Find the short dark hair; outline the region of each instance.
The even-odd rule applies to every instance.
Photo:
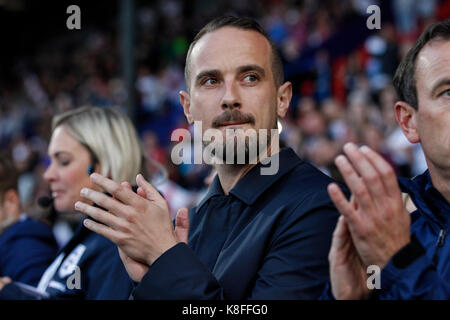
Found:
[[[277,88],[282,84],[284,80],[283,67],[281,59],[276,47],[276,46],[267,33],[258,22],[251,18],[245,17],[223,16],[212,20],[199,31],[190,45],[186,56],[185,73],[186,86],[189,92],[190,82],[190,55],[196,43],[206,34],[217,30],[223,27],[233,27],[238,29],[256,31],[265,37],[268,41],[272,50],[272,71],[275,84]]]
[[[11,156],[10,153],[2,152],[0,155],[0,200],[2,199],[4,194],[8,191],[12,189],[17,191],[18,187],[18,173]]]
[[[408,52],[399,65],[393,79],[393,84],[396,90],[399,99],[406,102],[414,108],[418,109],[418,101],[415,74],[415,68],[417,56],[423,47],[430,41],[435,39],[450,40],[450,19],[444,21],[438,22],[428,26],[418,39],[414,45]]]

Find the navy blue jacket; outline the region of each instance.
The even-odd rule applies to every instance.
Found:
[[[314,299],[319,296],[329,278],[328,263],[327,257],[330,247],[332,234],[338,217],[338,213],[327,193],[327,186],[332,180],[311,165],[301,160],[292,149],[282,149],[279,155],[279,171],[274,175],[261,175],[260,170],[263,165],[259,164],[252,168],[230,191],[228,195],[224,194],[217,175],[210,187],[208,193],[198,206],[190,211],[190,228],[188,245],[181,243],[176,245],[167,251],[156,260],[133,293],[134,299]]]
[[[75,299],[116,300],[128,299],[134,285],[127,273],[119,256],[117,246],[107,239],[85,228],[81,223],[71,240],[59,253],[56,258],[43,275],[39,283],[36,294],[31,294],[23,289],[20,285],[13,282],[5,286],[0,292],[0,299]]]
[[[446,240],[450,227],[450,205],[442,195],[433,187],[428,170],[413,179],[398,178],[402,192],[408,193],[417,208],[411,215],[411,242],[397,252],[382,270],[380,276],[381,288],[371,292],[370,298],[375,299],[403,300],[410,299],[450,299],[450,241]],[[321,299],[334,299],[329,284],[321,297]]]
[[[450,242],[447,238],[450,230],[450,203],[434,188],[428,170],[412,180],[401,178],[399,180],[402,191],[408,193],[418,209],[411,214],[411,230],[412,242],[394,256],[381,273],[381,289],[378,295],[380,299],[450,299]]]
[[[10,226],[0,234],[0,277],[9,277],[14,281],[19,281],[33,286],[37,285],[42,275],[46,269],[51,263],[55,257],[58,249],[57,243],[52,232],[51,228],[42,222],[30,218],[22,214],[20,220]]]

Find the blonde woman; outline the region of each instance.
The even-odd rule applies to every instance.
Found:
[[[51,162],[44,175],[49,184],[55,210],[60,213],[75,213],[74,205],[79,199],[80,190],[84,187],[95,188],[89,178],[89,173],[96,172],[109,177],[115,181],[133,183],[137,174],[145,170],[144,158],[137,134],[129,118],[119,111],[113,108],[83,107],[53,117],[52,135],[48,150]],[[32,298],[75,299],[128,299],[132,289],[132,283],[119,257],[117,247],[104,237],[90,231],[81,223],[72,238],[45,272],[36,288],[28,287],[0,278],[0,298],[7,299]]]

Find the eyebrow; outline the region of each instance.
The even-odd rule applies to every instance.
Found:
[[[439,88],[441,88],[443,86],[450,85],[450,78],[444,78],[436,82],[435,86],[434,84],[431,93],[432,97],[433,95],[434,97]]]
[[[209,77],[219,77],[220,73],[220,71],[215,69],[213,70],[206,70],[201,72],[196,76],[195,83],[198,83],[202,78]]]
[[[56,152],[52,155],[56,158],[60,158],[58,157],[62,155],[67,155],[71,157],[73,155],[68,151],[59,151],[57,152]]]
[[[251,64],[253,65],[246,65],[238,67],[237,70],[238,74],[240,74],[251,71],[255,71],[260,74],[264,79],[265,75],[265,70],[261,66],[255,65]],[[220,71],[216,69],[211,69],[213,70],[206,70],[201,72],[197,75],[195,79],[195,83],[198,83],[202,78],[209,77],[213,77],[217,78],[219,77],[221,73]]]
[[[246,65],[239,67],[237,70],[239,74],[251,71],[255,71],[260,74],[264,79],[265,75],[265,69],[257,65]]]

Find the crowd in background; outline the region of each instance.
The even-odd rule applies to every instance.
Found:
[[[287,117],[281,121],[282,126],[281,143],[294,149],[300,156],[335,178],[340,179],[333,163],[345,142],[351,141],[369,146],[383,155],[393,166],[399,175],[411,177],[425,170],[426,165],[419,145],[411,145],[402,134],[395,120],[394,107],[396,96],[391,81],[399,61],[426,24],[449,16],[450,1],[427,0],[423,1],[403,0],[381,1],[350,0],[300,1],[267,0],[263,1],[191,1],[170,0],[153,2],[137,1],[136,74],[136,113],[134,117],[147,157],[154,160],[149,162],[149,172],[166,172],[167,179],[162,182],[155,182],[170,204],[173,215],[178,207],[195,205],[210,180],[211,168],[205,165],[174,165],[170,159],[173,144],[170,140],[171,132],[178,128],[189,128],[179,103],[178,92],[184,88],[184,62],[189,43],[194,35],[206,21],[220,14],[246,15],[257,18],[266,29],[278,47],[284,63],[286,80],[293,82],[294,97]],[[60,112],[83,105],[107,106],[114,105],[124,108],[127,94],[120,72],[120,60],[117,30],[112,27],[115,17],[111,17],[111,24],[102,28],[84,28],[83,32],[67,33],[46,41],[33,56],[18,57],[11,67],[13,77],[6,78],[0,73],[0,148],[10,149],[16,165],[21,173],[19,184],[21,199],[28,212],[37,212],[36,198],[48,194],[48,188],[42,178],[42,174],[48,164],[47,148],[50,135],[52,116]],[[380,30],[369,30],[365,23],[370,14],[365,11],[370,4],[380,5],[382,18]]]

